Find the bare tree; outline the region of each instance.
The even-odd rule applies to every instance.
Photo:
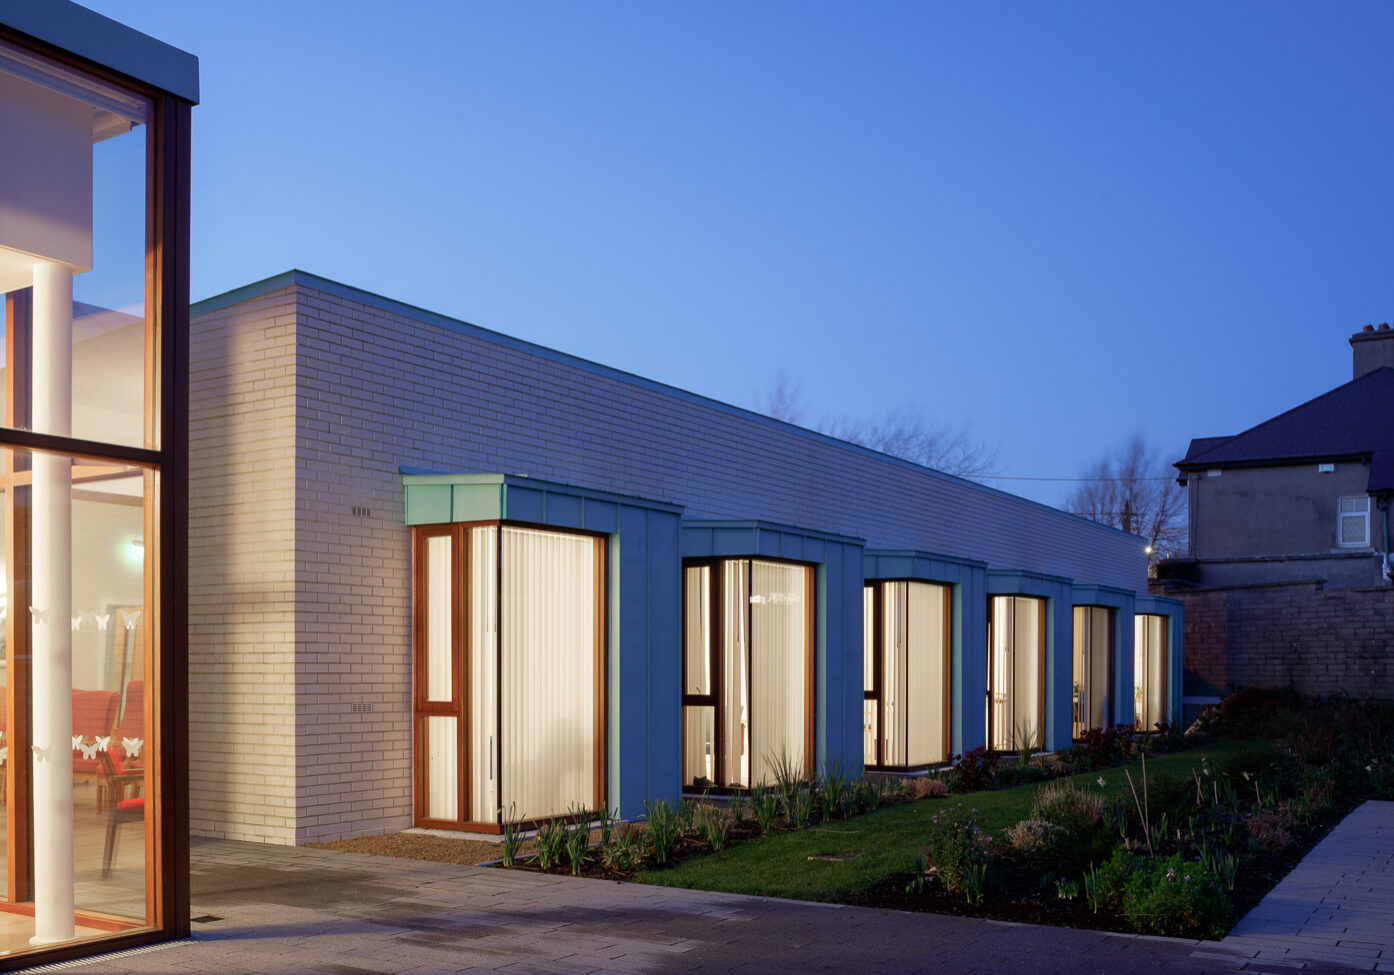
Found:
[[[1065,507],[1071,512],[1147,539],[1149,547],[1149,565],[1169,556],[1184,554],[1186,547],[1186,491],[1177,484],[1175,472],[1159,451],[1149,446],[1141,434],[1136,432],[1121,449],[1102,458],[1087,471],[1084,481],[1073,491]]]
[[[978,442],[969,436],[967,423],[956,425],[945,422],[932,422],[920,415],[901,410],[892,410],[876,421],[851,418],[825,418],[805,425],[834,437],[950,474],[971,479],[988,475],[996,467],[997,453],[995,446]],[[798,388],[783,374],[779,374],[761,409],[768,417],[803,425],[803,409]]]

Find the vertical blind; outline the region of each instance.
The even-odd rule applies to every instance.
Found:
[[[500,769],[502,806],[507,810],[516,808],[521,819],[561,814],[573,806],[588,809],[594,805],[596,766],[597,604],[596,541],[591,538],[509,527],[502,528],[501,657]]]

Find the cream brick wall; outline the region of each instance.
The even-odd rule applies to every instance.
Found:
[[[197,835],[291,843],[296,837],[295,584],[294,519],[295,505],[295,308],[288,289],[198,319],[191,324],[189,666],[191,831]]]
[[[192,518],[193,782],[195,831],[213,835],[303,842],[401,829],[411,824],[410,553],[399,468],[522,474],[685,505],[688,517],[759,519],[866,538],[871,547],[922,550],[981,560],[995,567],[1065,575],[1082,584],[1145,588],[1141,542],[1035,504],[746,414],[742,411],[441,320],[436,316],[304,276],[296,284],[260,295],[264,285],[205,303],[194,321]]]

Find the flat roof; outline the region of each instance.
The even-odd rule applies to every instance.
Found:
[[[197,103],[199,98],[198,58],[192,55],[68,0],[0,0],[0,24],[29,37],[113,70],[133,79],[192,103]]]

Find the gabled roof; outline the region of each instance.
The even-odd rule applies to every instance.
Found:
[[[1234,436],[1193,439],[1185,457],[1174,465],[1183,472],[1194,469],[1257,465],[1372,455],[1380,451],[1394,451],[1394,368],[1381,367]]]

